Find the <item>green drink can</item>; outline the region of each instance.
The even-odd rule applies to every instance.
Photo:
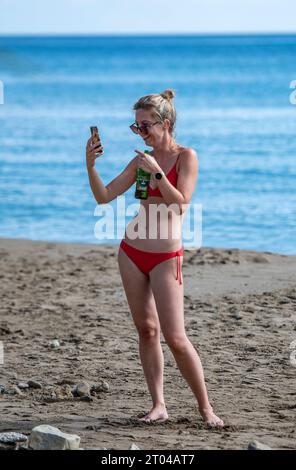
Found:
[[[140,199],[147,199],[148,197],[148,190],[150,179],[151,173],[147,172],[140,168],[137,168],[137,177],[136,181],[135,198]],[[143,151],[148,154],[151,152],[148,150]]]

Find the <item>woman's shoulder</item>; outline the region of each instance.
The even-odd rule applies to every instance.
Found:
[[[194,158],[198,159],[198,155],[195,149],[191,147],[187,147],[180,145],[180,147],[177,165],[176,168],[177,172],[179,171],[181,160],[189,157],[190,158]]]
[[[192,147],[187,147],[180,145],[179,148],[180,156],[182,153],[182,155],[186,154],[187,155],[193,154],[197,156],[197,151]]]

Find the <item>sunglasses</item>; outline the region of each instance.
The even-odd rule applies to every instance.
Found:
[[[135,123],[129,126],[132,131],[137,134],[142,133],[147,133],[147,130],[151,127],[158,123],[160,123],[163,121],[157,121],[153,123],[145,123],[140,126],[139,126]]]

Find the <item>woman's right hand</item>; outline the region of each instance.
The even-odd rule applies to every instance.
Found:
[[[87,142],[86,151],[86,162],[87,168],[91,168],[95,166],[95,159],[102,155],[104,152],[103,153],[103,148],[100,140],[92,146],[92,137],[90,137]]]

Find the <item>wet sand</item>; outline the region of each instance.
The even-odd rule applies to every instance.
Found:
[[[161,338],[165,361],[164,388],[169,420],[164,423],[140,424],[136,418],[150,409],[151,403],[138,352],[138,338],[127,303],[117,264],[118,245],[56,243],[1,238],[0,242],[1,284],[0,292],[1,300],[0,338],[4,346],[4,364],[0,366],[0,384],[6,388],[4,394],[0,394],[0,431],[18,431],[28,435],[35,425],[48,424],[59,427],[63,431],[79,434],[82,448],[128,449],[133,442],[142,449],[246,449],[249,442],[255,439],[275,449],[296,449],[296,367],[290,361],[290,344],[296,337],[296,256],[233,249],[205,248],[198,250],[185,250],[183,268],[186,333],[199,353],[203,364],[211,403],[226,425],[223,429],[207,430],[197,411],[195,398],[181,374],[165,341]],[[91,401],[80,400],[68,393],[74,385],[83,380],[94,386],[104,380],[109,384],[109,390],[91,393]],[[42,389],[24,389],[22,395],[12,394],[13,386],[31,379],[40,382]],[[58,349],[49,348],[49,342],[56,339],[61,343]]]

